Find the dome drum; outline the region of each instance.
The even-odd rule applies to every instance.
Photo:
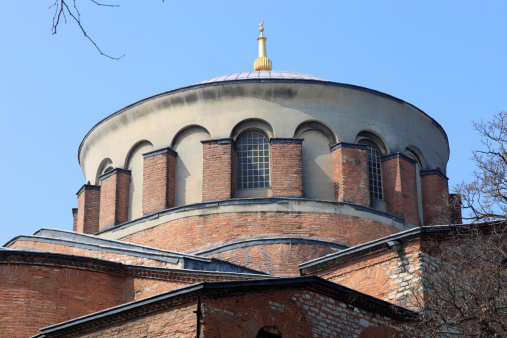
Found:
[[[402,220],[401,226],[376,225],[378,231],[370,232],[378,238],[404,229],[434,222],[442,215],[429,210],[442,201],[430,200],[427,192],[433,189],[436,180],[421,179],[421,173],[431,168],[445,168],[448,152],[446,136],[431,118],[414,107],[390,96],[355,87],[318,80],[304,80],[302,76],[297,79],[255,79],[208,82],[149,98],[112,115],[93,128],[83,141],[80,152],[80,163],[87,178],[92,182],[106,158],[109,166],[131,171],[130,183],[119,190],[109,189],[100,181],[99,217],[83,217],[84,209],[78,208],[77,227],[88,233],[96,233],[98,219],[100,235],[122,240],[147,241],[146,245],[154,245],[146,234],[139,238],[131,230],[129,235],[121,235],[118,226],[140,222],[146,216],[198,203],[254,198],[264,198],[266,202],[272,197],[344,202],[389,214]],[[257,219],[258,214],[232,211],[228,209],[223,216],[244,230],[231,236],[294,232],[335,241],[344,239],[336,234],[326,235],[312,231],[312,221],[287,221],[284,229],[271,229],[262,221],[250,226],[262,229],[252,232],[243,217],[248,214]],[[286,216],[312,219],[320,217],[319,210],[304,208],[294,214],[281,210],[270,216],[275,224],[281,224]],[[176,250],[192,250],[167,242],[161,248]],[[338,229],[345,230],[338,214],[330,221]],[[364,214],[352,216],[357,222],[347,232],[364,223]],[[196,223],[177,221],[190,231]],[[88,227],[81,225],[84,219],[94,219]],[[155,228],[166,229],[160,219]],[[105,142],[112,145],[106,148],[97,145]],[[146,229],[141,224],[129,229]],[[189,240],[197,249],[202,244]],[[343,240],[348,245],[355,245],[355,241]],[[123,216],[127,207],[129,211],[127,219]],[[106,203],[115,207],[102,207]]]

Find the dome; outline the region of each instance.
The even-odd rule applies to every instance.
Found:
[[[197,84],[204,84],[217,82],[238,81],[242,80],[259,79],[274,79],[297,80],[309,80],[316,81],[329,82],[330,81],[314,76],[300,73],[284,71],[252,71],[248,72],[233,73],[228,75],[219,76],[203,81]]]

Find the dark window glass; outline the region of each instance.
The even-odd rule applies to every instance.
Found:
[[[238,165],[236,185],[237,189],[265,188],[269,188],[269,170],[258,170],[261,169],[269,168],[269,144],[267,139],[263,134],[256,132],[249,132],[240,137],[237,143],[237,164],[242,163],[242,168]],[[248,162],[248,167],[244,164]],[[244,170],[239,170],[240,167]]]
[[[367,145],[368,159],[369,180],[370,194],[370,198],[375,199],[383,199],[382,180],[381,155],[377,148],[374,144],[370,142],[362,139],[359,143]]]

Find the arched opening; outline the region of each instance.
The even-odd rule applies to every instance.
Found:
[[[142,154],[147,153],[153,150],[153,145],[148,141],[140,141],[130,150],[126,160],[125,168],[131,171],[131,177],[129,189],[129,206],[128,219],[129,221],[143,216],[142,209],[143,187],[143,171],[144,163]]]
[[[266,326],[262,328],[261,328],[258,333],[257,332],[256,338],[281,338],[282,336],[280,331],[275,327],[270,326]]]
[[[102,160],[97,170],[95,181],[95,185],[99,185],[100,184],[99,177],[104,174],[112,170],[113,169],[112,162],[109,158],[106,158]]]
[[[237,141],[239,137],[249,131],[260,131],[269,139],[275,136],[271,125],[267,121],[260,119],[247,119],[240,122],[232,129],[230,137]]]
[[[176,135],[172,143],[172,149],[178,152],[175,169],[175,206],[178,206],[202,202],[203,166],[203,149],[202,140],[207,140],[211,138],[209,132],[201,126],[194,125],[185,128]]]
[[[296,130],[294,137],[299,138],[303,138],[302,149],[303,183],[303,187],[304,197],[313,199],[328,200],[334,200],[333,166],[332,155],[329,147],[337,142],[334,134],[328,127],[317,121],[309,121],[301,124]]]

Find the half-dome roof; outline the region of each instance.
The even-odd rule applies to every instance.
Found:
[[[303,74],[294,72],[282,71],[251,71],[249,72],[243,72],[220,76],[216,77],[203,81],[197,84],[203,84],[217,82],[236,81],[240,80],[259,79],[280,79],[303,80],[307,80],[329,82],[329,81],[321,78],[310,75]]]

